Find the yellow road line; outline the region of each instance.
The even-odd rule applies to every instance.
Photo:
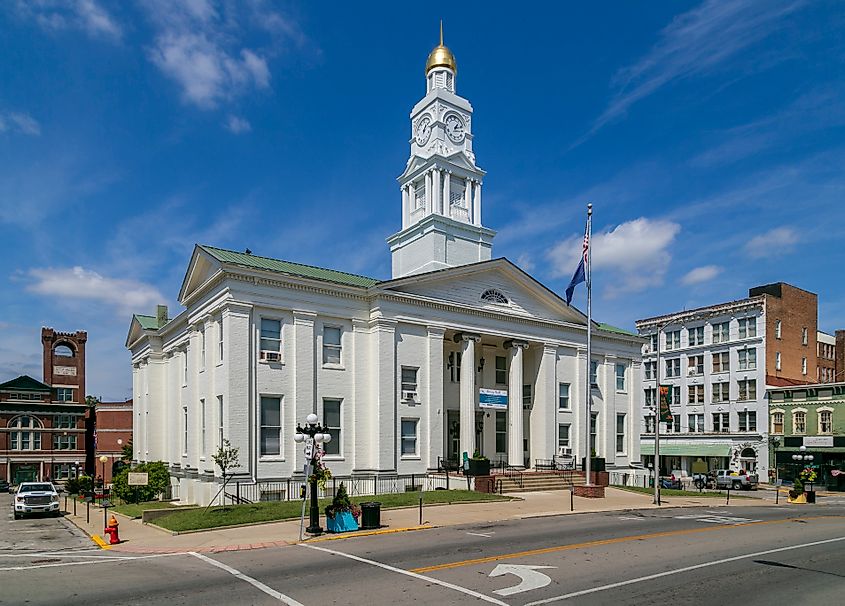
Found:
[[[426,525],[424,526],[418,526],[402,528],[377,530],[365,532],[357,532],[332,536],[325,536],[307,541],[307,543],[312,543],[325,541],[340,540],[360,537],[405,532],[432,529],[437,527],[430,525]]]
[[[105,542],[103,538],[96,534],[90,536],[94,542],[102,549],[110,550],[111,546]]]
[[[833,515],[801,518],[792,518],[777,520],[758,521],[729,525],[721,525],[635,535],[537,549],[485,557],[411,569],[410,571],[416,573],[425,573],[435,571],[504,560],[599,546],[635,541],[716,531],[739,527],[822,519],[827,518],[841,518],[845,516]]]

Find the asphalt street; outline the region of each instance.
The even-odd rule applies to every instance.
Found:
[[[307,604],[503,604],[520,606],[567,602],[581,604],[768,604],[776,603],[839,604],[845,591],[845,506],[838,498],[821,505],[687,508],[545,517],[335,540],[318,540],[290,547],[207,554],[188,553],[143,555],[94,550],[63,529],[63,519],[37,520],[64,538],[45,547],[8,538],[33,521],[20,521],[0,527],[0,578],[0,604]]]

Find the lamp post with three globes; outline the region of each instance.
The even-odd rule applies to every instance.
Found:
[[[320,527],[319,514],[317,478],[315,472],[320,445],[330,442],[332,438],[327,429],[319,424],[317,414],[311,413],[306,418],[305,426],[297,425],[294,439],[295,443],[305,443],[304,452],[306,460],[306,476],[310,477],[310,505],[309,526],[305,529],[309,534],[320,535],[324,530]]]

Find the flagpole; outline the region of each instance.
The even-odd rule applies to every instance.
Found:
[[[584,469],[586,485],[592,487],[591,474],[591,405],[591,391],[592,387],[591,376],[591,258],[591,245],[588,245],[586,253],[586,268],[587,308],[587,330],[586,353],[586,389],[585,416],[586,452]],[[591,203],[587,205],[587,241],[589,244],[591,237],[591,227],[592,205]]]

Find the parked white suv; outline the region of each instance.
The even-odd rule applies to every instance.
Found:
[[[25,482],[20,484],[13,497],[12,504],[14,518],[17,519],[27,514],[38,513],[51,513],[56,516],[60,515],[59,496],[53,484],[48,482]]]

